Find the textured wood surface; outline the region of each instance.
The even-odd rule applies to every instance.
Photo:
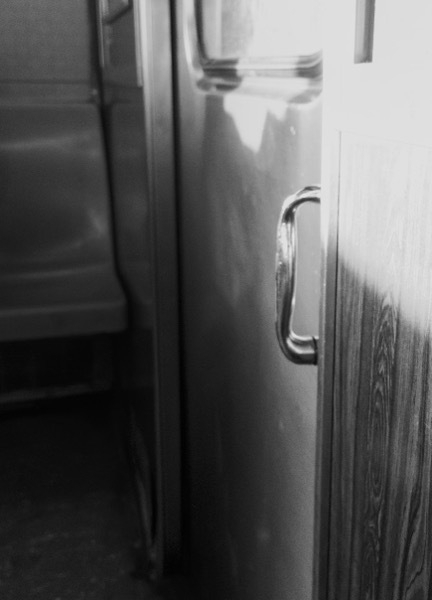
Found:
[[[330,554],[329,571],[331,600],[378,600],[426,599],[432,597],[431,570],[432,564],[431,495],[432,443],[431,432],[432,414],[430,351],[432,305],[431,298],[432,260],[432,151],[428,148],[344,134],[342,140],[339,199],[339,233],[335,359]]]

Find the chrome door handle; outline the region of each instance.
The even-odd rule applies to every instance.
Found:
[[[295,215],[300,205],[306,202],[320,203],[320,186],[309,186],[286,198],[283,204],[279,220],[277,232],[276,277],[276,328],[279,344],[286,357],[293,362],[299,364],[317,364],[318,355],[317,348],[318,338],[313,336],[299,336],[292,330],[292,323],[295,305],[297,237]]]

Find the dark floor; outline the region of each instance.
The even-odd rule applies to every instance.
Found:
[[[111,423],[108,402],[90,398],[76,402],[60,402],[56,409],[47,407],[0,415],[0,600],[148,600],[162,599],[144,580],[140,571],[140,551],[138,527],[129,471]],[[170,588],[164,598],[178,598]]]

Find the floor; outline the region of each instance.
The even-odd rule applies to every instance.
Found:
[[[87,398],[46,407],[0,414],[0,599],[9,600],[174,600],[180,597],[171,585],[165,583],[164,592],[156,591],[144,580],[140,563],[140,540],[129,470],[121,451],[121,445],[111,423],[109,405],[104,399]]]

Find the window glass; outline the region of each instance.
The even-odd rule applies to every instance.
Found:
[[[313,55],[321,49],[319,4],[318,0],[197,0],[199,30],[203,53],[207,59],[264,59]]]

